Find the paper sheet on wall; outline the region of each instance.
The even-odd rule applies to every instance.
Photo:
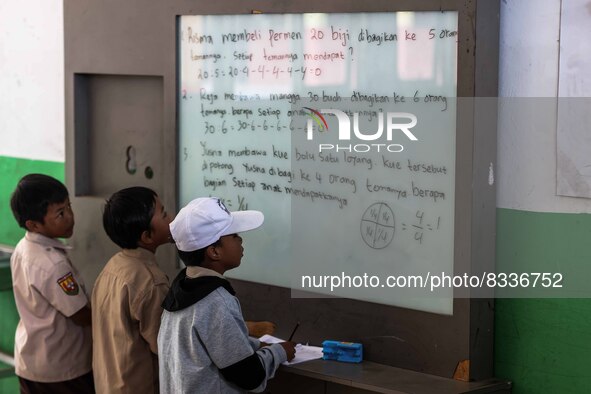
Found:
[[[591,148],[591,114],[589,110],[591,103],[591,76],[589,72],[591,65],[591,45],[589,40],[582,38],[591,36],[591,24],[589,24],[589,14],[591,7],[587,0],[570,0],[562,3],[560,34],[560,64],[557,131],[557,180],[556,195],[591,198],[591,159],[589,155]]]

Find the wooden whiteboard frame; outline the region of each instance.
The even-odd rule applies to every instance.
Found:
[[[217,2],[178,0],[129,0],[122,2],[99,2],[91,0],[64,0],[66,148],[66,179],[68,188],[76,195],[76,118],[75,81],[77,75],[145,75],[162,77],[164,90],[163,149],[165,158],[161,172],[165,174],[165,186],[158,192],[169,210],[176,211],[178,200],[178,109],[177,16],[184,15],[248,14],[255,10],[270,13],[340,13],[449,10],[458,12],[458,97],[493,97],[497,96],[499,37],[499,0],[381,0],[369,2],[356,2],[335,0],[313,3],[299,1],[221,1]],[[470,359],[470,378],[478,380],[491,377],[493,372],[493,301],[488,299],[455,298],[453,316],[444,316],[346,299],[291,299],[289,289],[240,281],[233,281],[240,297],[245,317],[252,320],[269,319],[278,323],[278,336],[288,336],[295,321],[301,321],[298,334],[315,344],[326,338],[364,342],[366,359],[381,363],[451,378],[459,362]],[[460,106],[457,119],[454,270],[457,274],[494,271],[496,194],[494,185],[488,184],[489,172],[496,162],[496,116],[487,109],[488,121],[475,123],[481,115],[478,106]],[[72,197],[77,214],[77,231],[72,242],[79,247],[73,253],[74,261],[80,262],[88,283],[93,283],[95,273],[108,259],[112,250],[100,225],[102,199],[87,197]],[[177,270],[173,248],[159,252],[159,259],[171,278]],[[92,269],[84,265],[95,264]]]

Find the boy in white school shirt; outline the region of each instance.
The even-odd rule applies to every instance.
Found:
[[[20,318],[15,335],[15,372],[19,379],[21,393],[67,394],[72,393],[94,393],[92,365],[91,311],[83,280],[68,258],[67,251],[70,247],[61,242],[58,238],[68,238],[72,236],[75,223],[67,189],[60,181],[44,174],[28,174],[20,180],[11,198],[11,209],[19,225],[27,231],[16,247],[11,259],[11,267],[14,296]]]

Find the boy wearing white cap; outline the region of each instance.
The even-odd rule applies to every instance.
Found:
[[[248,391],[261,392],[282,362],[293,359],[295,351],[293,342],[286,342],[262,347],[259,341],[250,337],[241,312],[240,305],[230,284],[223,276],[226,271],[239,266],[243,255],[242,239],[237,233],[258,228],[264,221],[263,213],[256,211],[229,212],[222,202],[215,198],[199,198],[192,201],[180,211],[170,226],[171,233],[179,251],[179,256],[187,266],[175,279],[162,305],[164,309],[158,339],[158,344],[161,393],[240,393]]]

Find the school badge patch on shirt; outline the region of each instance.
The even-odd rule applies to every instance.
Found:
[[[79,286],[73,276],[71,272],[69,272],[69,273],[62,277],[57,281],[60,286],[65,293],[70,296],[74,296],[78,294],[79,292]]]

